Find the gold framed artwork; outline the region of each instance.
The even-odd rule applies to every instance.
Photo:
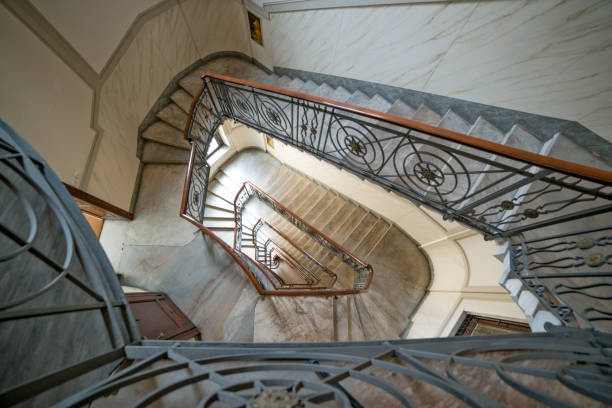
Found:
[[[261,27],[261,22],[260,18],[250,12],[247,12],[249,21],[250,31],[251,38],[259,44],[263,46],[263,41]]]

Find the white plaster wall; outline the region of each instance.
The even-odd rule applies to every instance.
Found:
[[[0,54],[2,58],[0,65],[0,117],[12,127],[37,150],[63,182],[77,186],[83,174],[95,132],[90,128],[91,112],[93,100],[93,90],[25,26],[1,4],[0,6]]]
[[[159,2],[159,0],[101,0],[31,0],[34,5],[43,15],[81,55],[97,73],[101,71],[136,17],[145,10]]]
[[[90,193],[124,209],[129,209],[139,164],[136,154],[138,127],[153,104],[174,76],[183,69],[198,59],[216,51],[237,51],[250,55],[247,33],[244,23],[244,9],[237,0],[211,0],[204,2],[193,0],[187,0],[176,5],[150,20],[142,27],[117,65],[101,88],[99,122],[103,132],[98,153],[93,164],[92,176],[86,190]]]
[[[318,10],[272,14],[268,33],[264,32],[264,46],[274,65],[353,78],[439,94],[534,113],[578,121],[608,140],[612,140],[612,4],[609,0],[484,1],[434,2],[422,4]]]

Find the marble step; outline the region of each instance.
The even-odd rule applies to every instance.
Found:
[[[339,243],[342,245],[348,250],[352,252],[364,238],[368,236],[376,223],[378,222],[379,218],[373,214],[368,212],[356,226],[346,239]]]
[[[177,105],[174,103],[170,103],[165,107],[158,112],[157,112],[156,116],[159,120],[163,121],[173,127],[180,131],[184,131],[188,118],[187,114]]]
[[[345,215],[340,212],[344,207],[345,200],[343,197],[339,196],[334,193],[330,192],[334,197],[328,202],[326,207],[322,208],[323,204],[322,202],[318,207],[316,205],[307,215],[310,221],[311,219],[311,224],[321,231],[323,231],[325,225],[329,222],[332,217],[341,217]]]
[[[313,91],[318,88],[319,85],[318,85],[312,81],[308,80],[298,89],[299,92],[307,94],[312,94]]]
[[[188,114],[190,111],[193,99],[193,96],[188,93],[183,89],[181,88],[171,94],[170,99],[186,113]]]
[[[367,263],[368,263],[367,257],[370,253],[378,244],[385,236],[391,227],[389,223],[384,220],[379,218],[371,229],[368,234],[363,236],[362,240],[353,248],[347,248]]]
[[[267,76],[264,83],[268,85],[277,86],[279,86],[278,85],[280,78],[279,76],[273,73],[268,75]]]
[[[291,80],[292,81],[288,83],[286,88],[290,90],[297,91],[304,85],[304,81],[299,78],[296,77]]]
[[[345,103],[351,96],[352,95],[349,91],[342,87],[337,87],[331,95],[329,99],[336,101]]]
[[[387,110],[386,113],[390,115],[397,116],[404,118],[410,118],[415,114],[415,109],[401,100],[397,99]]]
[[[321,214],[326,211],[337,211],[339,201],[335,201],[340,198],[337,194],[331,191],[326,189],[324,195],[322,195],[318,201],[312,205],[308,211],[304,211],[302,217],[305,220],[316,228],[319,228],[315,225],[314,221],[318,219]]]
[[[468,204],[509,186],[521,180],[522,177],[516,176],[511,176],[510,172],[494,173],[484,173],[484,172],[499,171],[500,169],[492,165],[486,164],[483,169],[482,173],[474,176],[472,182],[473,186],[469,193],[470,198],[457,208],[461,209],[463,205]],[[535,152],[540,152],[545,144],[525,129],[518,125],[514,125],[502,140],[502,144],[507,146],[514,147]],[[489,203],[482,205],[482,208],[490,207],[493,204],[499,204],[505,201],[512,200],[517,191],[513,190],[495,198]],[[494,155],[490,158],[497,163],[505,164],[510,166],[520,168],[525,166],[522,163],[496,155]],[[481,212],[477,207],[475,212]]]
[[[185,140],[183,132],[178,130],[164,122],[160,121],[156,121],[141,134],[144,139],[151,140],[155,142],[187,150],[191,148],[189,143]]]
[[[187,164],[189,160],[190,151],[173,147],[151,141],[147,141],[144,143],[141,161],[146,164]]]
[[[277,80],[276,85],[277,87],[285,89],[288,89],[288,87],[292,80],[290,77],[286,76],[282,76]]]
[[[335,90],[327,84],[323,83],[312,92],[312,95],[318,96],[323,98],[330,99]]]
[[[291,210],[301,218],[304,218],[304,215],[326,194],[328,190],[318,184],[313,183],[312,189],[308,195],[302,200],[292,204]]]

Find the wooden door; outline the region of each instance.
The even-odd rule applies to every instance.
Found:
[[[165,340],[171,339],[178,340],[199,339],[200,333],[198,329],[180,309],[163,293],[143,292],[125,294],[131,310],[136,320],[140,333],[143,338]]]

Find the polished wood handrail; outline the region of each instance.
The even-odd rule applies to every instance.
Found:
[[[346,111],[391,124],[407,128],[494,154],[561,173],[610,186],[612,186],[612,172],[607,171],[563,160],[541,155],[501,144],[488,141],[471,136],[393,115],[312,95],[302,93],[273,86],[240,79],[224,75],[206,72],[201,79],[211,78],[273,92],[322,104],[331,107],[339,108]],[[197,99],[193,99],[192,110]]]

